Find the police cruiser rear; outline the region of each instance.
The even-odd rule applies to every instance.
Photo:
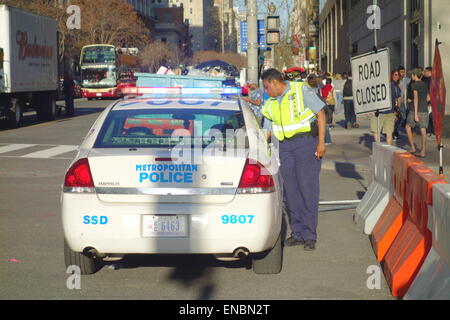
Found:
[[[129,254],[212,254],[221,259],[251,258],[254,272],[261,274],[280,273],[282,266],[282,241],[281,237],[282,213],[282,196],[277,170],[278,164],[252,111],[238,99],[223,95],[158,97],[149,95],[117,101],[109,106],[98,118],[83,141],[76,157],[67,169],[61,195],[66,265],[78,265],[82,274],[90,274],[98,271],[106,261]]]

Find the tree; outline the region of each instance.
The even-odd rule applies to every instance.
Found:
[[[98,43],[111,44],[117,46],[121,46],[125,45],[129,47],[135,46],[140,47],[149,41],[149,31],[145,28],[144,24],[131,4],[129,4],[122,0],[73,0],[72,4],[80,6],[82,14],[82,36],[80,40],[85,44]]]
[[[81,10],[81,29],[68,29],[66,23],[70,15],[66,13],[67,5],[59,5],[59,1],[37,0],[0,0],[0,4],[7,4],[19,8],[31,11],[41,15],[52,17],[57,20],[59,36],[59,57],[61,62],[66,55],[75,55],[79,54],[81,47],[88,44],[99,43],[112,44],[118,46],[124,44],[128,46],[142,46],[149,40],[149,31],[145,28],[143,23],[131,5],[122,0],[72,0],[70,4],[79,6]]]
[[[170,61],[176,62],[176,57],[175,51],[171,48],[172,47],[165,42],[158,40],[153,42],[148,45],[141,51],[140,55],[140,59],[143,66],[147,66],[150,72],[156,72],[161,65],[166,64]]]

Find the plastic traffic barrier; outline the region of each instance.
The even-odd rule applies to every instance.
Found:
[[[357,208],[354,220],[357,224],[361,225],[365,234],[369,235],[372,233],[373,229],[389,202],[390,197],[392,194],[391,176],[394,153],[404,153],[405,151],[399,148],[385,144],[377,143],[373,143],[373,153],[371,161],[373,166],[374,173],[372,183]]]
[[[367,183],[370,186],[373,182],[375,179],[374,174],[375,176],[375,171],[374,164],[373,155],[369,155],[369,170],[366,177]]]
[[[425,300],[450,299],[450,184],[434,184],[432,194],[433,205],[429,213],[431,214],[432,247],[428,255],[419,272],[411,285],[404,298],[408,300]]]
[[[391,246],[402,227],[405,219],[402,205],[393,197],[392,197],[380,218],[374,228],[370,238],[371,243],[377,260],[381,262],[384,258],[387,252]]]
[[[407,170],[407,182],[405,186],[404,203],[403,208],[407,217],[403,226],[388,251],[382,263],[384,273],[388,284],[391,289],[392,295],[396,297],[403,297],[408,290],[411,284],[421,267],[431,248],[431,232],[428,228],[428,206],[432,206],[432,185],[439,183],[446,183],[440,177],[427,167],[419,164],[420,165],[411,165]]]
[[[421,164],[425,164],[416,157],[409,153],[401,153],[399,154],[394,154],[394,162],[392,176],[393,195],[399,203],[403,205],[403,200],[405,193],[406,184],[408,183],[407,178],[407,172],[409,167],[413,165]]]
[[[388,204],[376,224],[370,237],[370,239],[375,255],[379,261],[382,261],[404,224],[406,217],[404,207],[403,209],[406,187],[409,183],[408,178],[408,169],[413,165],[424,164],[410,153],[405,153],[395,152],[393,158],[391,184],[393,192]]]

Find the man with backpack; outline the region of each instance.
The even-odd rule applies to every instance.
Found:
[[[353,128],[359,128],[359,126],[357,122],[356,121],[356,116],[354,106],[352,87],[352,74],[353,73],[349,72],[349,76],[344,85],[343,91],[344,107],[345,122],[345,127],[346,129]]]

